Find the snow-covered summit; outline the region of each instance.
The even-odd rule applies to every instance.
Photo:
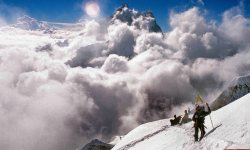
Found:
[[[161,28],[157,24],[153,14],[150,10],[144,12],[140,12],[133,10],[132,11],[126,3],[119,8],[117,10],[113,15],[103,20],[98,23],[98,28],[100,32],[104,33],[108,37],[107,41],[103,41],[81,47],[77,50],[76,55],[73,59],[65,63],[68,64],[72,67],[80,66],[84,68],[89,67],[101,67],[106,59],[108,57],[112,54],[115,54],[121,57],[117,59],[113,58],[117,60],[123,59],[122,57],[129,59],[133,58],[136,54],[134,48],[136,44],[137,37],[140,36],[139,32],[143,33],[156,32],[162,33]],[[124,68],[119,66],[118,68]],[[136,32],[133,31],[137,30]],[[137,34],[138,29],[139,31]]]
[[[120,22],[125,23],[126,23],[131,26],[132,25],[141,30],[146,30],[150,32],[161,32],[162,34],[162,31],[158,24],[157,24],[154,16],[152,12],[153,11],[148,10],[144,12],[140,12],[133,10],[129,9],[127,2],[120,7],[117,10],[114,14],[104,20],[100,21],[99,23],[102,27],[106,27],[106,28],[110,25],[116,25],[120,23]]]
[[[211,106],[212,110],[215,110],[224,106],[245,95],[249,93],[250,93],[250,75],[246,75],[246,76],[237,77],[232,80],[228,86],[217,99],[213,102],[212,102]]]
[[[161,120],[141,125],[130,132],[111,150],[164,150],[168,149],[175,150],[202,150],[237,149],[243,149],[250,148],[250,117],[248,117],[250,111],[249,107],[250,94],[248,94],[243,97],[237,100],[218,110],[212,112],[211,114],[212,124],[209,116],[205,117],[206,134],[202,141],[194,143],[194,133],[193,122],[188,123],[181,126],[170,126],[169,119]]]
[[[93,140],[89,143],[84,146],[81,150],[87,150],[91,148],[95,149],[93,148],[95,147],[100,147],[101,146],[107,148],[105,149],[110,149],[114,146],[113,145],[104,143],[98,140],[99,139],[95,139]]]

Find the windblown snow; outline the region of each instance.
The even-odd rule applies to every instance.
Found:
[[[213,111],[211,114],[212,124],[209,116],[207,116],[205,120],[206,131],[207,135],[205,135],[204,139],[198,142],[194,143],[194,133],[193,122],[188,123],[181,126],[170,126],[169,119],[162,120],[149,123],[141,125],[130,132],[111,150],[154,150],[164,150],[168,149],[179,150],[201,150],[236,149],[250,149],[250,119],[249,115],[250,111],[250,94],[248,94],[243,97],[227,105],[216,111]],[[192,117],[191,115],[188,117]],[[215,128],[213,131],[213,127]]]

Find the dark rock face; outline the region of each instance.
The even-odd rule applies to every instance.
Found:
[[[111,147],[104,146],[98,145],[92,145],[87,149],[90,150],[110,150],[113,148]]]
[[[240,98],[249,93],[250,93],[250,75],[246,76],[245,76],[234,78],[229,85],[211,105],[211,109],[214,110],[216,110]]]
[[[129,9],[129,6],[125,3],[119,8],[117,10],[114,14],[107,18],[99,22],[99,23],[104,30],[108,30],[107,29],[108,26],[116,23],[116,21],[120,21],[124,23],[126,23],[131,26],[131,25],[135,25],[137,28],[141,30],[142,29],[147,30],[150,32],[161,32],[162,34],[162,31],[158,24],[157,24],[153,14],[150,10],[148,10],[144,12],[139,12]]]
[[[97,139],[94,139],[94,140],[84,146],[81,150],[111,150],[113,147],[113,145],[107,144],[102,142]]]

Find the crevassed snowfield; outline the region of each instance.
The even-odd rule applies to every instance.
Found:
[[[215,150],[228,148],[233,149],[245,149],[250,148],[250,116],[249,118],[250,110],[250,94],[247,95],[218,110],[211,113],[213,125],[216,129],[209,133],[213,128],[210,120],[210,116],[207,116],[205,120],[206,130],[207,134],[203,140],[199,142],[194,143],[194,133],[193,122],[188,123],[181,126],[170,126],[169,119],[162,120],[144,124],[136,128],[127,134],[112,150],[119,150],[123,149],[136,150],[164,150],[168,149],[173,150],[177,149],[182,150],[182,149],[199,150]]]

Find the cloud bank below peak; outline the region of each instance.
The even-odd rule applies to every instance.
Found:
[[[112,136],[125,134],[140,124],[180,114],[184,111],[178,112],[176,108],[189,108],[196,99],[196,94],[200,93],[204,101],[214,100],[232,78],[243,75],[250,74],[250,42],[248,36],[250,35],[249,20],[238,11],[239,5],[223,13],[223,22],[217,26],[209,25],[200,12],[200,8],[194,7],[181,13],[171,13],[170,18],[171,31],[166,33],[149,31],[155,21],[150,12],[144,14],[130,9],[125,5],[116,11],[106,24],[102,22],[89,21],[79,30],[59,30],[49,35],[39,31],[43,29],[43,24],[37,23],[35,19],[26,16],[19,19],[19,23],[8,28],[1,28],[0,49],[0,89],[4,92],[0,96],[0,113],[2,117],[0,127],[4,131],[0,136],[0,147],[7,149],[69,149],[82,147],[90,139],[97,138],[107,142]],[[238,24],[232,24],[236,19]]]

